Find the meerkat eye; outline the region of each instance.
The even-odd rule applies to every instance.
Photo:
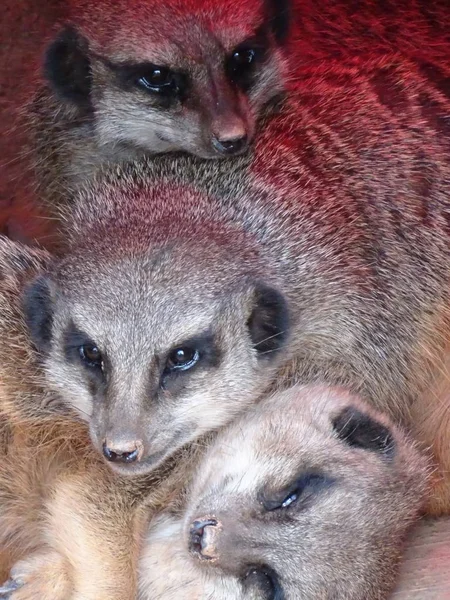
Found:
[[[254,63],[256,57],[256,53],[254,49],[249,48],[249,49],[236,50],[232,55],[230,59],[230,65],[233,69],[238,70],[246,69]]]
[[[325,475],[309,473],[298,478],[290,487],[275,494],[271,498],[264,496],[259,499],[265,510],[270,512],[282,509],[286,509],[294,505],[299,501],[305,501],[324,487],[328,486],[331,482]]]
[[[230,79],[240,86],[246,87],[250,85],[254,70],[262,55],[262,49],[256,46],[245,45],[235,48],[227,60],[226,65],[226,70]]]
[[[149,70],[138,78],[137,83],[139,86],[156,93],[166,92],[170,90],[176,91],[176,81],[173,74],[169,69],[162,67],[154,67]]]
[[[240,49],[236,49],[229,58],[227,64],[228,70],[232,78],[239,78],[248,74],[248,72],[252,70],[255,65],[257,57],[257,51],[252,48],[244,48]]]
[[[185,371],[191,368],[198,362],[200,355],[197,349],[190,347],[178,347],[171,351],[168,357],[166,365],[166,370],[171,372],[178,371]]]
[[[92,344],[86,344],[79,347],[79,354],[82,361],[84,363],[89,367],[94,368],[98,368],[103,369],[103,359],[98,347]]]

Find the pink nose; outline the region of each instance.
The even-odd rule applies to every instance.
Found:
[[[212,125],[212,143],[215,149],[220,153],[229,155],[241,152],[248,146],[248,133],[244,122],[239,116],[228,116],[216,120]]]
[[[143,450],[143,443],[139,440],[127,441],[129,440],[112,440],[106,439],[103,444],[103,453],[106,459],[110,462],[132,463],[137,462],[142,458]]]

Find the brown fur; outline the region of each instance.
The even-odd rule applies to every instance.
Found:
[[[21,289],[27,280],[45,267],[50,257],[43,251],[29,250],[0,237],[0,334],[3,341],[0,347],[0,423],[1,427],[0,496],[0,572],[5,579],[12,566],[12,582],[23,584],[11,595],[14,600],[37,598],[52,600],[71,598],[80,600],[101,599],[131,600],[135,597],[136,565],[142,528],[152,510],[167,504],[187,476],[194,452],[184,454],[175,462],[149,477],[138,479],[123,479],[113,474],[92,449],[86,425],[53,394],[47,390],[36,354],[31,344],[21,311]]]
[[[100,61],[96,67],[97,116],[101,122],[102,135],[92,134],[92,122],[75,104],[61,101],[47,89],[43,92],[39,74],[29,67],[24,78],[28,100],[30,87],[40,90],[38,100],[31,111],[32,123],[30,127],[29,115],[20,120],[20,127],[4,138],[7,142],[0,154],[0,163],[6,164],[4,181],[9,181],[2,202],[5,208],[0,212],[0,227],[17,239],[39,240],[50,248],[54,245],[53,206],[67,198],[67,193],[106,160],[130,157],[149,143],[141,133],[150,113],[156,118],[161,111],[150,109],[142,92],[126,93],[116,85],[110,71]],[[261,17],[261,1],[255,0],[237,3],[226,0],[211,0],[207,2],[136,2],[132,4],[104,0],[95,3],[71,0],[46,8],[24,5],[27,14],[22,17],[27,35],[14,35],[15,44],[7,48],[2,56],[9,66],[5,85],[8,113],[24,100],[16,94],[16,77],[12,86],[8,81],[16,65],[29,64],[28,46],[34,43],[39,57],[43,39],[56,35],[55,21],[59,18],[61,23],[71,22],[89,41],[96,54],[113,61],[163,60],[177,63],[181,60],[173,46],[183,48],[181,54],[190,54],[194,46],[207,54],[208,61],[217,61],[223,51],[204,29],[211,20],[212,29],[226,49],[233,42],[243,39]],[[312,67],[322,68],[325,62],[338,58],[343,63],[362,57],[398,54],[446,66],[448,55],[448,38],[444,25],[450,19],[447,0],[403,0],[394,4],[387,2],[357,2],[321,0],[317,2],[294,2],[295,12],[291,20],[292,40],[284,54],[291,57],[287,71],[299,79]],[[204,142],[192,138],[197,116],[195,109],[191,118],[176,125],[167,114],[160,124],[177,135],[175,147],[202,154]],[[274,89],[264,99],[280,90],[280,55],[276,54],[263,79]],[[36,197],[34,175],[24,178],[23,172],[31,149],[40,192]],[[29,39],[28,32],[32,18],[47,22],[47,31]],[[195,78],[200,87],[205,84],[208,91],[196,90],[196,97],[201,103],[211,95],[203,75]],[[128,135],[134,138],[131,144],[110,144],[111,139],[121,140]],[[152,142],[153,150],[166,151],[161,140]],[[8,11],[4,20],[6,37],[11,29]],[[11,176],[18,188],[12,205]],[[251,115],[252,129],[256,131],[254,119],[261,112],[255,109]],[[27,141],[16,132],[20,129],[32,134]],[[20,151],[22,160],[11,160]],[[99,146],[100,137],[109,143]],[[17,150],[10,148],[19,139]],[[215,63],[211,72],[218,72]],[[15,2],[13,13],[19,11]]]

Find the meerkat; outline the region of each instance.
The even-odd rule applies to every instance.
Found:
[[[134,156],[133,148],[152,153],[183,150],[208,159],[243,152],[253,137],[257,118],[262,108],[283,89],[285,65],[283,46],[288,36],[291,10],[289,0],[252,0],[238,4],[228,0],[194,0],[187,3],[180,0],[138,2],[131,6],[126,1],[93,3],[82,0],[75,0],[70,3],[66,26],[48,49],[45,60],[47,78],[70,122],[75,115],[84,119],[84,127],[78,134],[80,142],[84,137],[95,138],[98,151],[106,156]]]
[[[210,431],[219,429],[264,395],[274,382],[324,382],[346,386],[407,427],[420,429],[420,442],[432,448],[442,473],[429,509],[436,514],[450,510],[449,398],[433,394],[448,354],[449,326],[449,199],[450,150],[444,72],[431,87],[429,70],[411,62],[383,57],[346,68],[338,62],[304,76],[279,116],[268,120],[257,139],[253,155],[229,161],[201,161],[193,157],[165,155],[107,169],[80,192],[73,205],[61,210],[61,227],[68,246],[46,275],[29,287],[25,296],[27,320],[51,389],[63,391],[67,402],[89,423],[93,444],[120,473],[150,471],[174,451]]]
[[[130,6],[128,2],[87,2],[79,0],[70,2],[63,29],[49,45],[44,58],[44,71],[46,83],[29,106],[30,145],[33,150],[39,195],[51,206],[67,196],[80,179],[91,177],[103,163],[131,159],[143,154],[183,151],[208,159],[234,156],[246,151],[256,132],[258,118],[283,92],[288,67],[286,50],[291,13],[289,0],[250,0],[240,4],[229,0],[196,0],[187,3],[181,0],[139,2]]]
[[[23,316],[20,290],[28,279],[44,269],[50,259],[46,251],[30,249],[0,237],[0,427],[0,584],[0,598],[15,600],[68,600],[135,600],[138,555],[146,521],[153,512],[166,506],[184,483],[195,463],[195,455],[203,451],[200,445],[184,450],[176,459],[146,478],[123,478],[114,474],[93,449],[86,424],[56,395],[49,389],[44,379],[38,356],[33,348]]]
[[[236,155],[246,151],[255,136],[259,115],[275,108],[288,76],[288,45],[292,18],[290,0],[249,0],[239,3],[229,0],[182,0],[127,2],[72,0],[66,3],[55,0],[49,10],[33,6],[22,17],[24,42],[16,40],[0,54],[5,64],[3,84],[7,110],[14,118],[3,127],[5,144],[0,154],[3,181],[7,181],[4,200],[0,201],[0,230],[19,241],[38,242],[54,249],[53,204],[66,199],[82,178],[90,177],[102,163],[127,159],[146,153],[182,151],[213,159]],[[41,20],[41,13],[49,13],[47,30],[31,37],[36,45],[30,61],[28,30]],[[12,24],[14,32],[21,8],[6,6],[5,29]],[[11,76],[17,63],[27,65],[19,85]],[[36,70],[36,56],[40,65]]]
[[[371,2],[349,3],[344,1],[294,2],[287,0],[249,0],[239,3],[228,0],[149,2],[91,2],[72,0],[57,6],[61,22],[66,24],[50,43],[44,60],[46,85],[32,77],[25,89],[38,90],[22,110],[21,128],[27,131],[26,141],[18,143],[29,160],[22,156],[13,176],[20,189],[0,216],[0,225],[10,236],[20,240],[37,240],[51,249],[58,245],[55,230],[55,205],[69,201],[79,184],[94,175],[103,163],[136,157],[141,154],[179,150],[210,158],[233,156],[245,151],[259,129],[259,120],[279,106],[277,99],[289,92],[290,83],[308,74],[308,69],[321,69],[330,60],[352,61],[362,55],[402,54],[447,64],[448,42],[443,24],[450,16],[446,1],[405,1],[388,10]],[[17,102],[15,85],[9,95]],[[31,167],[27,176],[22,175],[26,167]],[[15,132],[10,137],[17,143]]]
[[[428,463],[409,438],[386,418],[346,391],[332,388],[298,386],[267,398],[219,435],[199,464],[182,511],[162,513],[151,522],[139,567],[140,600],[273,600],[277,599],[292,600],[385,600],[394,586],[405,534],[423,506],[427,491]]]

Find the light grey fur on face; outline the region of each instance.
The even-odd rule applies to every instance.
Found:
[[[97,253],[80,248],[64,260],[50,281],[53,340],[44,363],[49,384],[90,424],[93,441],[101,452],[104,442],[113,449],[125,440],[138,441],[142,449],[141,460],[134,465],[115,465],[128,473],[152,469],[179,447],[228,422],[262,393],[270,378],[276,359],[270,355],[259,357],[247,325],[254,310],[258,258],[249,256],[255,267],[251,278],[246,277],[247,266],[223,271],[221,266],[233,251],[228,244],[210,238],[201,249],[189,241],[173,250],[154,244],[151,253],[147,244],[151,237],[145,234],[127,256],[111,256],[112,263],[97,262]],[[171,376],[164,376],[169,351],[190,343],[201,352],[197,368]],[[103,374],[89,372],[80,360],[77,348],[90,340],[101,350],[105,365]],[[198,260],[198,272],[186,271],[186,261]],[[214,273],[207,277],[207,269],[214,266]],[[121,271],[120,277],[116,277],[116,268]]]
[[[405,534],[424,502],[428,480],[427,462],[411,441],[385,417],[371,409],[357,397],[343,390],[318,387],[295,387],[265,400],[219,435],[197,469],[182,516],[163,514],[151,524],[140,567],[141,599],[179,600],[209,600],[213,598],[269,600],[276,598],[288,600],[381,600],[387,597],[395,580],[397,561]],[[206,523],[199,537],[192,536],[194,523]]]
[[[93,64],[93,84],[96,88],[92,100],[95,117],[95,134],[98,140],[100,153],[113,151],[123,157],[144,152],[157,153],[182,150],[204,158],[220,158],[227,154],[218,152],[214,144],[215,139],[230,140],[242,138],[253,139],[256,128],[256,122],[268,101],[283,91],[284,65],[281,52],[274,48],[250,91],[231,90],[222,69],[227,56],[221,44],[212,36],[208,41],[208,34],[203,29],[201,35],[195,36],[184,42],[183,59],[179,55],[173,58],[169,50],[168,56],[155,58],[151,62],[176,65],[179,70],[188,72],[192,84],[190,90],[192,99],[184,104],[179,103],[174,107],[166,107],[150,97],[147,91],[137,88],[128,90],[115,81],[113,73],[101,62]],[[186,56],[199,55],[189,64]],[[185,50],[188,43],[193,46],[190,50]]]

